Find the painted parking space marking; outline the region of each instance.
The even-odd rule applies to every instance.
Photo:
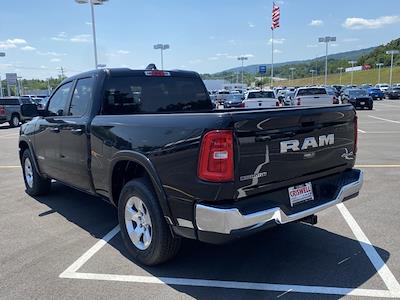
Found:
[[[358,164],[360,165],[355,165],[355,167],[362,168],[400,168],[400,164],[372,164],[374,165],[368,164]]]
[[[22,166],[0,166],[0,169],[10,169],[19,168]]]
[[[393,120],[389,119],[382,118],[370,115],[368,115],[369,117],[380,120],[393,123],[400,124],[400,121]]]
[[[400,298],[400,285],[368,239],[350,213],[343,204],[339,204],[337,207],[350,228],[359,242],[363,250],[389,290],[354,288],[348,288],[324,286],[280,284],[218,280],[196,279],[172,277],[165,277],[126,275],[87,273],[77,272],[80,268],[114,237],[118,234],[120,230],[119,226],[115,227],[59,275],[60,278],[88,280],[125,282],[149,284],[172,285],[214,288],[220,288],[250,290],[277,292],[282,292],[281,296],[290,292],[319,294],[334,295],[344,295],[364,297]]]

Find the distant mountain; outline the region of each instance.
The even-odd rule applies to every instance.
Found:
[[[361,49],[328,55],[328,60],[357,60],[361,57],[369,54],[374,51],[378,47],[371,47],[369,48]],[[274,68],[282,67],[288,65],[293,65],[308,64],[314,61],[324,60],[326,56],[322,56],[313,59],[293,61],[286,62],[280,63],[275,63]],[[257,74],[258,72],[260,64],[255,64],[253,65],[249,65],[244,67],[244,73]],[[241,72],[241,67],[236,67],[234,68],[228,69],[221,72],[218,72],[213,75],[215,75],[227,72]],[[266,65],[268,69],[272,66],[269,64]]]
[[[383,63],[385,67],[386,66],[390,66],[391,62],[391,56],[386,54],[386,51],[393,50],[400,50],[400,38],[393,40],[386,44],[377,47],[370,52],[363,55],[358,59],[360,65],[361,64],[368,64],[374,67],[376,63]],[[399,65],[400,63],[400,56],[395,54],[394,59],[394,65]]]

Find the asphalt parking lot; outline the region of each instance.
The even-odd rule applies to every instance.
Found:
[[[0,298],[24,299],[53,298],[91,299],[96,298],[172,299],[205,298],[209,299],[276,298],[288,299],[391,298],[400,298],[400,183],[400,100],[375,101],[375,109],[359,111],[359,146],[357,166],[365,171],[365,183],[359,197],[318,214],[320,222],[315,226],[298,223],[278,227],[260,234],[228,245],[218,246],[204,244],[192,241],[185,241],[181,251],[176,259],[157,267],[141,267],[129,259],[120,239],[116,213],[113,207],[102,201],[57,183],[53,184],[52,192],[46,197],[31,198],[25,193],[17,151],[18,129],[0,125],[0,233]]]

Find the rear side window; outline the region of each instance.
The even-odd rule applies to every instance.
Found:
[[[297,96],[301,96],[316,95],[327,94],[326,90],[323,88],[309,88],[305,89],[299,89]]]
[[[2,98],[4,99],[0,99],[0,105],[20,105],[19,100],[16,98],[10,98],[6,99]]]
[[[248,99],[263,98],[275,98],[274,92],[270,91],[262,91],[258,92],[250,92],[248,96]]]
[[[131,77],[113,77],[109,78],[106,84],[103,105],[103,114],[112,115],[132,114],[143,113],[163,113],[184,112],[207,111],[212,109],[212,105],[207,92],[201,80],[197,78],[175,77],[176,76],[166,77],[145,77],[133,76]]]
[[[91,101],[92,95],[93,78],[85,78],[77,81],[77,83],[73,93],[68,115],[71,116],[80,116],[84,115],[87,109],[89,102]]]
[[[68,101],[68,99],[72,85],[72,82],[68,82],[60,87],[53,95],[49,101],[50,101],[48,108],[48,116],[63,116],[66,105]]]
[[[31,98],[26,97],[22,97],[21,99],[20,97],[21,104],[31,104],[32,103],[30,99]]]

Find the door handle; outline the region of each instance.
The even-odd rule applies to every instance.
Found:
[[[84,132],[83,131],[82,129],[71,129],[71,131],[70,129],[71,133],[78,135],[80,135]]]
[[[59,133],[60,131],[60,129],[56,127],[52,128],[50,128],[50,131],[55,133]]]

